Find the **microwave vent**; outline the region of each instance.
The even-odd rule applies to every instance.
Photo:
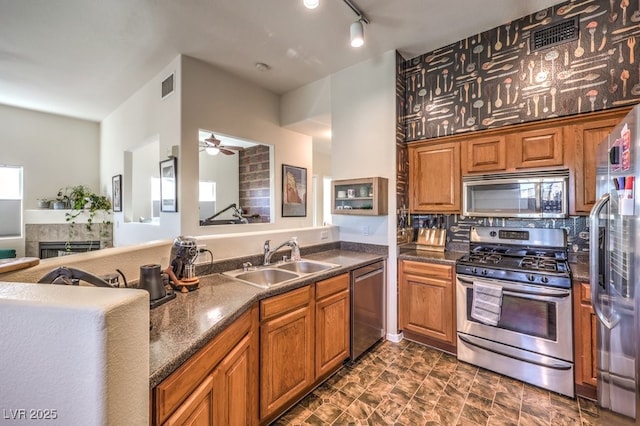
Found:
[[[577,40],[579,36],[579,15],[570,19],[567,19],[557,23],[553,23],[533,31],[530,38],[530,50],[535,51],[572,41]]]

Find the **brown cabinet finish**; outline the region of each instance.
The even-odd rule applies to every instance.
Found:
[[[462,170],[462,175],[478,172],[493,172],[504,171],[506,168],[506,139],[503,135],[498,135],[463,141]]]
[[[214,423],[213,412],[214,414],[214,400],[213,379],[210,375],[200,384],[168,419],[163,425],[168,426],[190,425],[191,426],[207,426],[219,423]]]
[[[460,142],[450,142],[449,143],[427,144],[417,144],[409,146],[410,156],[410,179],[409,183],[410,193],[410,211],[415,212],[460,212]]]
[[[349,274],[344,274],[316,283],[316,333],[315,370],[316,378],[323,377],[341,365],[343,361],[349,357],[350,353],[350,309]]]
[[[261,312],[270,312],[266,320],[264,314],[260,329],[260,417],[262,421],[286,406],[309,387],[314,381],[314,303],[313,296],[314,286],[310,285],[290,292],[261,301]],[[305,295],[305,302],[301,303],[301,294]]]
[[[609,135],[612,130],[629,111],[625,108],[624,110],[599,116],[595,119],[582,122],[573,126],[571,134],[573,139],[574,155],[574,183],[571,187],[575,188],[573,213],[582,214],[589,213],[596,200],[596,157],[597,145]]]
[[[380,177],[369,177],[367,178],[336,180],[332,181],[332,214],[349,215],[375,216],[380,215],[387,215],[388,211],[388,179]],[[354,191],[350,195],[349,191]]]
[[[574,294],[574,337],[575,359],[575,372],[576,392],[581,395],[590,398],[595,398],[596,394],[597,378],[596,339],[597,319],[591,305],[590,296],[590,285],[586,283],[574,282],[573,286]]]
[[[173,424],[200,424],[195,419],[211,418],[208,413],[214,414],[212,407],[228,407],[227,416],[231,419],[236,418],[235,408],[242,409],[247,422],[242,424],[257,424],[257,388],[255,384],[258,378],[255,366],[257,365],[257,338],[258,312],[255,306],[241,316],[155,388],[152,393],[152,423],[157,425],[166,423]],[[251,379],[244,381],[238,380],[246,374]],[[245,356],[249,358],[238,363],[237,360]],[[215,377],[223,381],[216,385]],[[250,386],[242,390],[242,383]],[[226,392],[233,392],[233,398]],[[225,401],[232,401],[228,405]]]
[[[564,166],[564,155],[563,132],[562,125],[557,127],[545,128],[526,131],[514,132],[508,136],[508,140],[509,152],[512,153],[512,165],[516,169],[560,166]]]
[[[254,424],[257,417],[257,399],[253,397],[257,394],[257,364],[252,360],[258,360],[254,353],[257,349],[257,332],[246,335],[224,359],[216,369],[214,376],[214,414],[215,424],[241,426]]]
[[[413,335],[428,339],[425,343],[439,342],[446,345],[442,348],[452,351],[455,347],[455,314],[453,268],[446,265],[400,260],[399,295],[400,304],[399,315],[399,321],[400,327],[405,333],[409,332]]]

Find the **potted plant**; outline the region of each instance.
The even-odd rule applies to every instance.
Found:
[[[101,211],[105,213],[109,213],[111,206],[111,201],[105,196],[99,195],[91,190],[87,185],[76,185],[62,189],[58,193],[58,198],[67,202],[71,211],[66,214],[66,221],[74,224],[76,219],[80,214],[85,213],[88,215],[87,224],[87,229],[90,230],[94,219],[97,213]],[[108,221],[103,222],[108,224]]]

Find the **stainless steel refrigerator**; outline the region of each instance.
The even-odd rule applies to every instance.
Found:
[[[592,304],[597,317],[597,362],[598,400],[603,424],[640,424],[640,419],[638,407],[640,394],[638,389],[640,342],[640,326],[638,313],[640,306],[640,275],[635,271],[640,271],[640,228],[638,224],[640,212],[640,195],[636,196],[635,185],[640,174],[640,106],[636,106],[597,148],[596,191],[599,198],[590,215],[590,280]]]

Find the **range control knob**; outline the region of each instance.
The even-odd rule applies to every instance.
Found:
[[[483,269],[481,273],[482,275],[486,276],[488,273],[489,272],[485,269]]]
[[[496,237],[497,233],[494,231],[492,231],[488,234],[492,237]]]
[[[544,276],[542,277],[541,278],[541,282],[545,284],[547,284],[549,281],[548,277]]]
[[[532,282],[535,281],[535,276],[532,274],[528,274],[527,277],[528,280]]]
[[[476,267],[472,267],[471,271],[474,275],[475,274],[477,273],[477,269]]]

